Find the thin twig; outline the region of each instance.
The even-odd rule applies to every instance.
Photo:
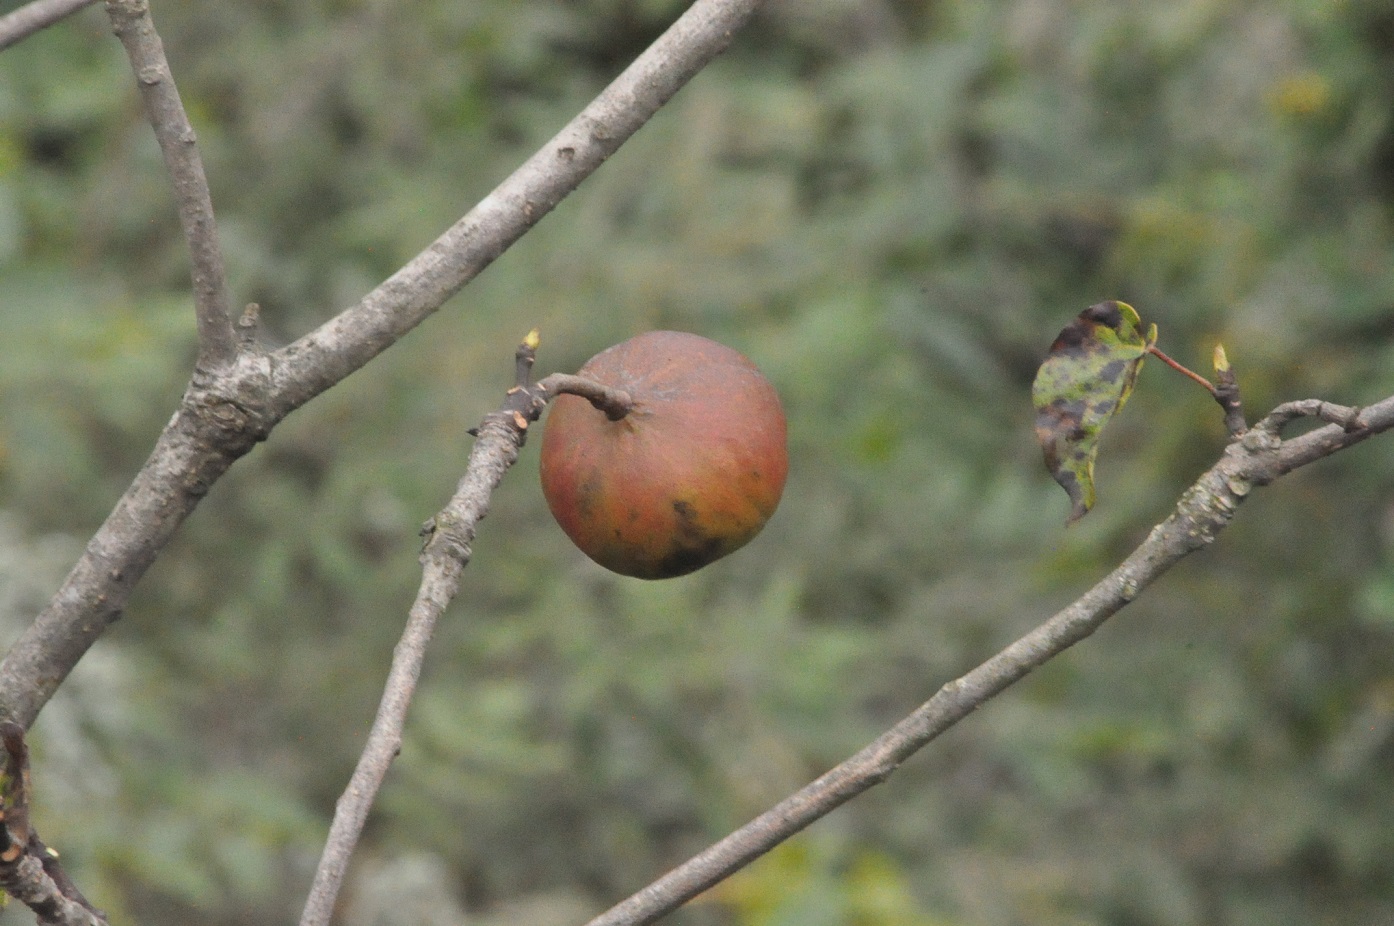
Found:
[[[931,699],[854,756],[747,824],[590,922],[587,926],[641,926],[669,913],[872,786],[886,780],[905,759],[1019,679],[1089,635],[1183,557],[1212,543],[1253,487],[1265,485],[1296,468],[1329,455],[1394,426],[1394,396],[1360,411],[1315,401],[1281,405],[1246,439],[1229,444],[1221,459],[1182,496],[1173,515],[1156,527],[1125,561],[1079,599],[969,673],[943,686]],[[1276,428],[1303,414],[1339,422],[1284,442],[1277,437]]]
[[[7,14],[0,18],[0,51],[57,22],[83,8],[93,4],[98,0],[34,0],[29,3]]]
[[[422,529],[427,538],[422,552],[423,578],[402,638],[396,648],[379,710],[350,783],[336,805],[334,818],[302,917],[300,926],[323,926],[331,915],[351,856],[359,840],[369,812],[389,768],[400,749],[406,713],[415,690],[425,652],[438,619],[460,588],[460,576],[472,557],[472,545],[478,525],[487,512],[492,494],[517,458],[531,424],[538,420],[547,402],[561,393],[581,394],[617,421],[634,406],[627,394],[577,376],[554,374],[535,384],[530,379],[539,343],[536,329],[523,340],[515,353],[515,382],[501,408],[485,416],[483,423],[471,432],[476,438],[465,473],[451,501]]]
[[[1186,367],[1162,351],[1153,344],[1149,344],[1147,351],[1173,369],[1186,376],[1207,390],[1224,411],[1226,428],[1232,438],[1243,436],[1247,429],[1238,383],[1222,346],[1217,345],[1214,352],[1214,363],[1217,381],[1213,384],[1204,377]]]
[[[416,686],[427,647],[440,614],[457,589],[463,563],[449,558],[436,558],[426,568],[416,602],[410,610],[404,632],[394,650],[392,663],[382,698],[368,738],[346,789],[337,802],[334,817],[301,919],[302,926],[329,923],[353,850],[361,835],[369,811],[392,762],[400,749],[406,713]],[[498,432],[490,432],[491,441],[475,443],[475,452],[499,453]]]
[[[427,537],[421,556],[423,577],[402,638],[395,648],[391,667],[377,714],[351,780],[336,805],[334,818],[300,923],[304,926],[322,926],[329,921],[351,856],[360,837],[369,812],[389,768],[401,746],[406,713],[414,693],[427,646],[438,619],[459,590],[461,574],[472,558],[472,545],[478,525],[488,511],[492,493],[518,457],[530,424],[538,420],[548,397],[529,381],[538,341],[534,332],[518,347],[514,383],[500,409],[486,415],[476,434],[466,471],[449,503],[422,530]]]
[[[1149,344],[1146,351],[1151,354],[1173,369],[1183,374],[1202,386],[1209,392],[1214,394],[1215,388],[1213,384],[1204,377],[1181,364],[1162,351],[1153,344]]]
[[[198,366],[205,373],[225,367],[235,358],[237,348],[226,290],[225,270],[208,186],[195,134],[185,111],[146,0],[107,0],[107,9],[114,31],[126,50],[171,180],[181,223],[191,256],[193,290],[199,340]]]

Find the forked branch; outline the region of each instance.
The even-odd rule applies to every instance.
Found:
[[[219,371],[205,363],[150,457],[50,603],[16,642],[0,666],[0,713],[27,727],[86,651],[122,611],[133,588],[184,519],[226,469],[290,413],[356,371],[428,317],[590,175],[692,77],[724,50],[763,0],[696,0],[676,22],[563,130],[441,237],[357,304],[284,349],[268,355],[243,349],[229,368]],[[131,57],[163,146],[173,145],[175,162],[190,173],[190,187],[176,194],[197,238],[212,259],[217,243],[202,233],[213,226],[201,173],[187,157],[195,147],[151,26],[144,0],[109,0],[114,22],[130,31]],[[221,333],[228,312],[216,294],[221,287],[215,264],[194,260],[209,311],[200,313],[201,342],[211,359],[226,356]]]

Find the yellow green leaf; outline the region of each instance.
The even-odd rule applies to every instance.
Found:
[[[1100,432],[1129,397],[1146,353],[1156,339],[1156,325],[1151,326],[1144,337],[1139,316],[1133,307],[1120,301],[1107,301],[1089,307],[1060,332],[1035,378],[1032,393],[1036,411],[1035,430],[1049,471],[1070,497],[1072,508],[1066,523],[1074,523],[1096,503],[1093,473]]]

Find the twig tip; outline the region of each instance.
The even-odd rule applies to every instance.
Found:
[[[1223,345],[1216,343],[1213,354],[1213,365],[1217,374],[1221,375],[1230,372],[1231,368]]]

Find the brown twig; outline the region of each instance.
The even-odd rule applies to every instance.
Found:
[[[752,821],[590,922],[587,926],[637,926],[650,923],[717,883],[862,792],[887,779],[903,761],[1007,687],[1089,635],[1185,556],[1212,543],[1253,487],[1265,485],[1292,470],[1325,457],[1394,426],[1394,396],[1360,411],[1313,400],[1280,405],[1243,439],[1229,444],[1220,461],[1183,494],[1173,515],[1157,526],[1122,564],[1072,604],[970,672],[942,687],[931,699],[855,755]],[[1283,442],[1277,432],[1286,423],[1304,415],[1336,423]]]
[[[1146,351],[1151,354],[1170,367],[1188,377],[1213,394],[1215,390],[1214,385],[1207,379],[1178,362],[1162,351],[1153,344],[1149,344]]]
[[[5,15],[0,18],[0,51],[55,23],[85,7],[94,4],[98,0],[34,0],[29,3]]]
[[[106,6],[114,31],[128,54],[152,126],[170,176],[181,223],[191,256],[193,290],[199,340],[198,367],[206,372],[226,367],[235,357],[237,348],[226,290],[225,270],[208,186],[195,134],[185,111],[146,0],[107,0]]]

